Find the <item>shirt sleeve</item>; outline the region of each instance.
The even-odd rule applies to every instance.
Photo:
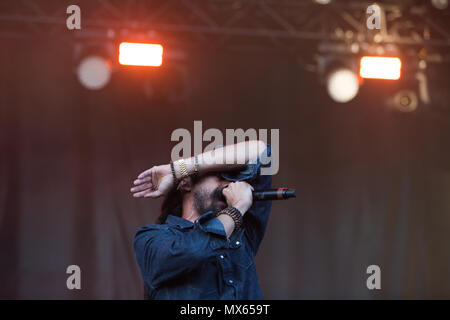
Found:
[[[226,234],[222,224],[210,211],[204,215],[195,222],[193,227],[184,229],[173,229],[166,225],[150,225],[140,228],[137,232],[134,238],[134,249],[137,261],[142,273],[144,282],[151,290],[158,288],[161,284],[181,276],[197,268],[208,259],[216,255],[216,251],[222,249],[226,244]]]
[[[269,218],[271,207],[271,201],[255,201],[250,208],[245,214],[243,220],[243,226],[245,229],[245,234],[254,255],[256,255],[265,233]],[[248,162],[243,170],[229,173],[223,173],[222,177],[230,181],[245,181],[252,185],[255,190],[271,189],[272,185],[272,175],[261,175],[261,167],[271,167],[271,162],[267,160],[271,159],[271,148],[269,144],[261,156]]]

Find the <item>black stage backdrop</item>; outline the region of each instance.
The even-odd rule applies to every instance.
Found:
[[[326,298],[450,298],[450,114],[422,109],[413,114],[400,114],[387,109],[380,98],[382,90],[392,90],[373,83],[366,83],[355,100],[345,106],[332,102],[315,74],[304,72],[293,57],[276,53],[204,51],[192,51],[186,62],[190,92],[187,101],[172,103],[159,99],[149,100],[142,90],[142,82],[149,76],[163,83],[160,89],[168,90],[172,83],[164,68],[151,74],[135,70],[117,70],[106,88],[98,92],[88,91],[80,85],[74,73],[76,66],[71,46],[45,39],[3,39],[0,48],[0,298],[77,299],[142,299],[142,283],[132,248],[133,235],[138,227],[153,222],[158,214],[160,200],[133,199],[128,192],[132,181],[139,172],[156,164],[168,163],[174,142],[170,142],[170,133],[177,128],[186,128],[193,132],[193,120],[203,120],[203,128],[253,128],[280,129],[280,171],[274,178],[274,185],[297,188],[299,196],[294,200],[274,203],[268,230],[256,260],[261,286],[265,297],[271,299]],[[381,266],[382,290],[369,291],[366,287],[366,267],[372,264]],[[72,264],[81,266],[82,289],[70,291],[66,287],[66,267]],[[449,75],[448,68],[441,73]]]

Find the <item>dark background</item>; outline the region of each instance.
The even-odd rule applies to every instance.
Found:
[[[129,192],[132,181],[140,172],[156,164],[169,163],[172,143],[169,136],[177,128],[185,128],[193,133],[193,120],[203,120],[203,129],[250,128],[280,129],[280,170],[273,180],[273,185],[297,188],[298,199],[274,203],[268,229],[256,260],[262,291],[267,299],[338,298],[450,298],[450,147],[450,114],[421,107],[413,113],[403,114],[387,108],[381,94],[395,84],[366,82],[356,99],[345,105],[333,103],[315,74],[303,71],[292,56],[274,52],[254,52],[190,51],[187,66],[190,94],[184,102],[172,103],[159,99],[149,100],[143,92],[141,83],[148,77],[163,77],[164,68],[154,73],[118,68],[107,87],[99,91],[88,91],[80,85],[74,72],[76,66],[71,48],[50,38],[26,39],[2,39],[0,50],[0,298],[27,298],[50,299],[142,299],[142,283],[132,247],[133,236],[138,227],[155,221],[161,200],[134,199]],[[81,266],[82,290],[69,291],[66,287],[66,267],[72,264]],[[372,264],[381,266],[381,290],[368,291],[366,268]],[[436,83],[448,83],[448,67],[440,64]],[[170,78],[164,85],[171,87]]]

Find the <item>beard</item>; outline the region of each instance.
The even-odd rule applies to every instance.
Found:
[[[211,211],[216,213],[223,209],[227,207],[227,203],[225,198],[222,193],[223,187],[217,187],[212,193],[208,193],[203,190],[197,190],[194,194],[194,206],[197,212],[201,215],[207,212]]]

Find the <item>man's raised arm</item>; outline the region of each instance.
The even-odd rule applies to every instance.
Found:
[[[233,145],[229,145],[213,150],[208,151],[198,155],[197,160],[193,157],[187,158],[173,163],[173,172],[170,164],[155,166],[139,174],[138,178],[134,182],[135,187],[131,188],[134,197],[147,197],[156,198],[165,195],[174,186],[175,178],[178,180],[195,173],[196,167],[199,173],[204,173],[216,171],[219,172],[234,170],[243,167],[245,163],[260,156],[266,150],[266,143],[260,140],[254,140],[237,143]]]

